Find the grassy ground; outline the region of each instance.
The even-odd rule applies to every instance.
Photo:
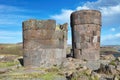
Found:
[[[23,54],[22,49],[22,45],[14,44],[0,44],[0,54],[7,54],[18,55],[22,56]]]
[[[0,44],[0,54],[9,54],[22,56],[23,54],[22,44]],[[119,53],[119,52],[116,48],[112,47],[101,47],[100,52],[102,54],[107,53],[111,53],[111,54],[115,53]],[[69,45],[67,48],[67,54],[70,54],[72,46]],[[2,47],[2,48],[1,49],[1,47]]]
[[[61,71],[63,71],[57,68],[53,68],[47,69],[36,68],[34,71],[33,69],[27,70],[21,66],[20,67],[18,66],[19,62],[13,61],[9,61],[9,60],[6,62],[0,62],[0,69],[4,68],[13,67],[11,66],[16,66],[16,68],[14,68],[14,67],[7,72],[5,73],[0,74],[0,80],[54,80],[56,78],[60,78],[65,76],[62,73],[61,75]],[[22,45],[16,44],[0,44],[0,54],[3,55],[14,55],[21,56],[23,55],[22,50],[23,52]],[[102,54],[106,52],[114,52],[114,53],[118,52],[118,50],[112,47],[105,47],[101,48],[101,54]],[[86,76],[88,76],[88,79],[89,77],[91,78],[88,74],[87,70],[86,72],[85,70],[84,73],[82,72],[83,73],[79,73],[77,77]],[[71,47],[70,45],[67,49],[67,54],[70,53],[71,49]],[[90,80],[98,80],[97,76],[96,78],[95,76],[94,79],[89,79]],[[72,80],[79,80],[75,77],[74,76]],[[113,63],[114,62],[110,63],[113,64]],[[62,79],[61,79],[59,80],[64,80]],[[35,71],[37,72],[34,72]]]
[[[14,59],[18,57],[23,55],[22,50],[23,52],[22,47],[22,45],[16,44],[0,44],[0,57],[4,56],[5,57],[6,57],[4,62],[4,59],[1,63],[0,61],[0,70],[5,69],[8,71],[4,73],[0,73],[0,80],[54,80],[56,78],[60,78],[64,76],[58,74],[58,72],[59,72],[57,68],[46,69],[36,68],[36,70],[30,69],[31,70],[27,70],[23,67],[18,65],[21,64],[17,61],[14,61]],[[43,71],[44,71],[44,73],[40,73]],[[10,62],[9,60],[8,58],[10,58]],[[11,56],[13,57],[10,57]]]
[[[112,47],[101,47],[100,52],[102,54],[109,54],[120,53],[116,48]]]
[[[0,80],[32,80],[30,79],[34,80],[32,79],[37,80],[54,80],[56,76],[57,77],[61,77],[61,76],[54,73],[48,73],[44,74],[36,73],[27,73],[29,74],[23,73],[11,73],[13,74],[2,75],[0,78]]]
[[[26,71],[26,68],[20,67],[17,69],[17,68],[8,72],[4,74],[0,74],[0,80],[54,80],[55,78],[64,78],[63,75],[58,74],[59,72],[57,68],[42,69],[38,68],[40,69],[34,68],[30,68],[29,70],[27,69]],[[50,73],[49,71],[50,69]],[[61,80],[63,79],[59,79]]]
[[[13,66],[19,64],[18,62],[14,62],[11,61],[7,62],[0,62],[0,68],[4,68]]]
[[[9,54],[22,56],[23,54],[23,52],[22,45],[16,44],[0,44],[0,48],[2,47],[4,49],[0,49],[0,55],[1,54]],[[67,54],[69,54],[71,50],[71,46],[69,45],[67,49]]]

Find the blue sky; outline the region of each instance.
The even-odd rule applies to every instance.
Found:
[[[4,1],[6,0],[0,0],[0,43],[13,43],[22,42],[22,22],[29,19],[40,19],[38,20],[45,19],[54,19],[56,20],[58,24],[69,23],[70,23],[70,15],[73,11],[85,9],[91,9],[100,10],[102,13],[102,20],[101,39],[101,45],[120,45],[120,0],[10,0]],[[71,43],[71,34],[70,27],[69,25],[68,38],[68,43]]]

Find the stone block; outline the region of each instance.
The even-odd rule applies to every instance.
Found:
[[[56,21],[54,20],[40,20],[42,21],[37,21],[36,24],[36,29],[44,29],[51,30],[55,30],[56,26],[55,22],[56,24]]]
[[[24,66],[38,66],[39,67],[44,66],[44,67],[48,66],[49,67],[51,65],[55,64],[59,64],[59,66],[62,61],[62,59],[66,57],[67,56],[62,56],[67,53],[63,53],[63,49],[38,49],[36,50],[27,51],[26,55],[25,53],[24,55],[24,59],[25,63],[24,61]],[[58,62],[59,59],[59,63],[55,63]]]
[[[26,30],[28,30],[35,29],[36,25],[35,27],[36,23],[36,20],[35,19],[31,19],[26,21],[25,21],[22,23],[23,27],[23,31]]]
[[[82,55],[81,51],[82,53],[81,49],[74,49],[74,57],[77,59],[81,59]]]
[[[39,21],[34,19],[30,19],[30,20],[25,21],[22,23],[23,27],[23,30],[35,30],[42,29],[55,30],[56,26],[56,21],[54,20],[39,20]]]
[[[81,49],[81,47],[80,43],[75,43],[76,50],[77,49]]]

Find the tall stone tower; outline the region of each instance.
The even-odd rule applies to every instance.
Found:
[[[95,10],[81,10],[79,11],[73,12],[71,15],[71,21],[72,37],[72,45],[73,53],[73,57],[79,59],[94,60],[98,60],[100,55],[100,40],[101,24],[101,13],[99,11]]]
[[[62,25],[57,25],[56,27],[56,21],[54,20],[37,20],[31,19],[33,20],[28,20],[23,22],[22,27],[23,25],[23,39],[24,57],[23,55],[24,59],[24,66],[38,66],[45,67],[58,64],[58,65],[61,64],[63,58],[66,58],[66,54],[67,40],[67,25],[68,27],[67,23]]]

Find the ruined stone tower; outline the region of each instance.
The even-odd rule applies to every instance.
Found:
[[[73,57],[79,59],[93,60],[97,60],[99,59],[100,51],[100,39],[101,23],[101,13],[99,11],[95,10],[82,10],[74,12],[71,15],[71,21],[72,37],[72,45],[73,53]]]
[[[62,59],[66,57],[67,38],[67,25],[68,27],[67,23],[62,25],[57,25],[56,27],[56,21],[54,20],[36,20],[32,19],[34,20],[28,20],[23,22],[22,27],[23,25],[23,42],[24,54],[23,58],[24,56],[24,66],[48,66],[52,65],[61,64]]]

